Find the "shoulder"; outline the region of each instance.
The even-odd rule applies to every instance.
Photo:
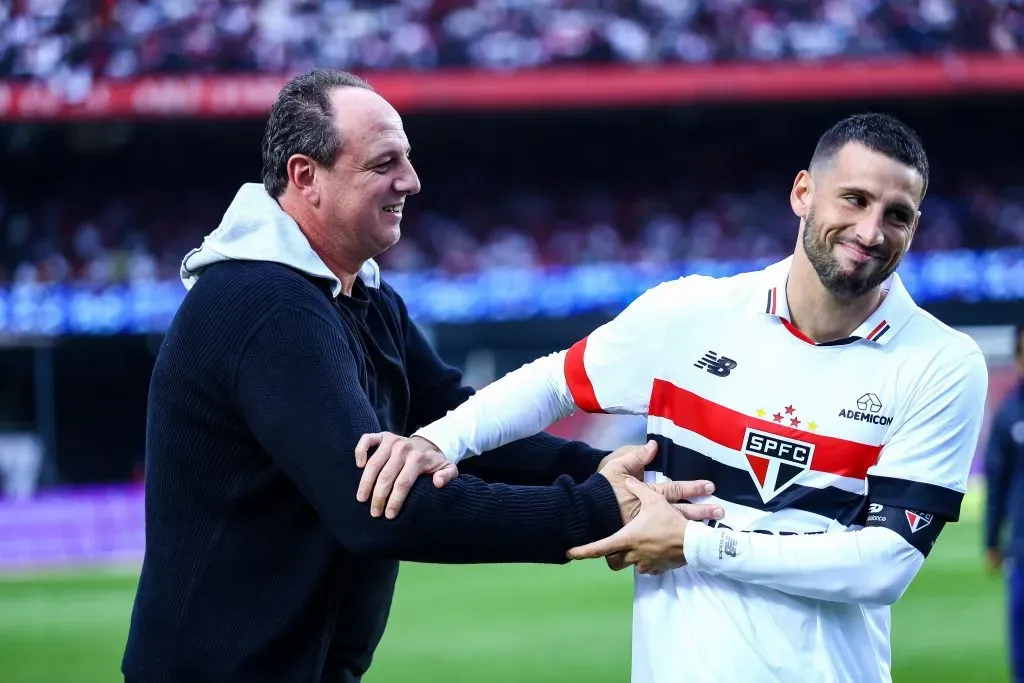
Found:
[[[949,375],[960,376],[987,374],[987,366],[983,352],[975,339],[965,332],[956,329],[940,320],[933,315],[918,307],[913,312],[905,327],[900,333],[899,346],[907,357],[908,362],[916,366],[924,381],[930,377]]]
[[[278,313],[303,311],[329,317],[331,302],[329,290],[298,271],[277,263],[237,260],[214,264],[205,270],[183,300],[176,316],[176,323],[179,328],[209,336],[215,334],[234,339],[245,336]]]
[[[1019,385],[1013,385],[1006,394],[999,402],[995,413],[994,422],[997,426],[1001,426],[1002,430],[1010,430],[1012,426],[1016,424],[1020,421],[1024,420],[1024,389]]]
[[[206,269],[189,292],[189,296],[198,299],[217,299],[223,307],[239,301],[250,305],[255,300],[263,300],[270,304],[300,300],[328,299],[326,286],[320,286],[311,278],[290,267],[277,263],[261,261],[232,260],[214,264]]]
[[[642,301],[647,305],[665,310],[690,312],[713,311],[721,312],[724,307],[746,306],[755,296],[759,297],[768,291],[764,271],[755,271],[726,276],[716,276],[692,274],[661,283],[647,290],[637,301]]]

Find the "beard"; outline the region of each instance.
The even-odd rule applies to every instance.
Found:
[[[882,246],[870,250],[877,258],[851,272],[844,272],[834,249],[837,244],[825,242],[816,223],[813,208],[805,218],[802,246],[811,264],[825,288],[835,296],[846,299],[857,298],[866,294],[884,282],[896,270],[902,258],[902,254],[888,262],[884,262],[885,254]]]

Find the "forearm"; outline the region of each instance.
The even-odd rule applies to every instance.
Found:
[[[835,602],[886,605],[894,603],[904,592],[923,563],[925,557],[896,533],[883,527],[870,527],[851,532],[785,536],[740,532],[691,523],[687,525],[683,552],[692,569],[774,589],[793,595]]]
[[[374,411],[358,381],[355,362],[347,346],[338,343],[328,322],[299,310],[285,310],[268,322],[243,351],[236,389],[239,410],[260,445],[349,552],[406,560],[440,562],[564,562],[567,548],[606,536],[621,527],[621,517],[614,493],[604,476],[597,475],[578,486],[566,479],[548,487],[512,487],[463,476],[438,490],[427,477],[415,483],[403,510],[396,519],[372,518],[367,504],[356,501],[356,491],[362,473],[351,456],[361,435],[381,430]]]
[[[581,442],[563,440],[546,433],[541,433],[512,443],[486,453],[481,458],[470,458],[461,462],[459,466],[462,473],[476,476],[490,482],[524,485],[549,485],[560,476],[567,475],[577,482],[582,482],[596,472],[599,464],[608,452],[592,448]]]
[[[402,511],[394,520],[370,517],[366,506],[346,523],[344,544],[353,552],[402,560],[438,563],[482,563],[511,562],[561,564],[566,561],[565,553],[570,547],[602,538],[615,532],[621,525],[621,518],[613,490],[605,478],[596,474],[578,486],[564,477],[549,486],[512,486],[501,484],[488,484],[477,478],[463,475],[441,489],[435,488],[428,478],[421,478],[413,487]]]
[[[563,375],[564,351],[541,358],[522,367],[487,386],[442,418],[414,433],[433,443],[453,462],[494,450],[518,440],[537,434],[555,422],[572,414],[575,407]]]

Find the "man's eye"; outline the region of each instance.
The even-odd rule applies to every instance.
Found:
[[[856,195],[845,195],[844,199],[853,206],[860,207],[864,206],[864,201],[863,197]]]

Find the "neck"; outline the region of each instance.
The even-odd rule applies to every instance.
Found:
[[[318,243],[307,235],[311,246],[331,272],[338,278],[341,284],[341,291],[344,296],[351,296],[357,275],[362,266],[362,263],[353,263],[334,258],[327,251],[320,248]]]
[[[792,323],[812,340],[821,343],[843,339],[849,336],[878,308],[883,298],[883,293],[879,287],[858,298],[848,299],[837,297],[824,287],[806,256],[799,249],[793,261],[786,286],[786,294]]]
[[[313,250],[336,278],[340,281],[342,294],[346,296],[351,296],[356,278],[363,264],[364,260],[349,259],[334,253],[336,250],[328,247],[327,231],[320,221],[308,209],[308,204],[293,199],[287,191],[278,201],[279,205],[297,224]]]

